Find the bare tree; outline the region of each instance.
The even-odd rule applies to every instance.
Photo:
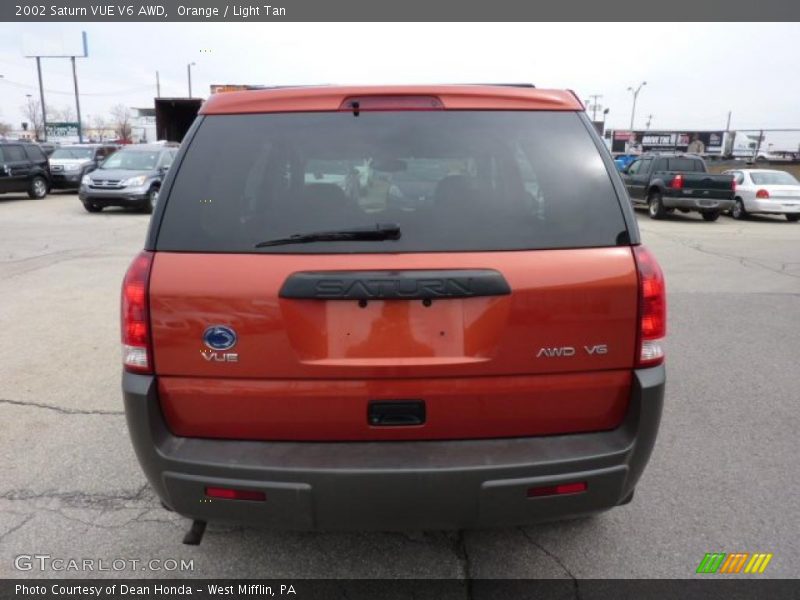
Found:
[[[0,138],[4,137],[11,133],[13,128],[10,124],[4,122],[0,122]]]
[[[28,125],[28,130],[33,132],[37,140],[40,140],[44,138],[44,125],[42,118],[41,105],[39,101],[29,96],[27,103],[21,106],[20,110],[27,119]]]
[[[49,123],[58,122],[62,120],[61,115],[61,110],[56,107],[48,107],[46,113],[47,111],[47,122]]]
[[[120,140],[129,140],[132,133],[131,118],[131,113],[129,108],[122,104],[117,104],[111,108],[111,124]]]
[[[70,106],[66,106],[61,108],[52,107],[47,109],[48,122],[74,122],[76,118],[74,109]]]
[[[103,115],[96,115],[91,118],[92,132],[92,136],[100,141],[104,141],[106,131],[109,127],[108,123],[106,119]]]
[[[74,108],[70,106],[66,106],[61,109],[61,116],[63,121],[68,122],[75,122],[77,119],[76,113]]]

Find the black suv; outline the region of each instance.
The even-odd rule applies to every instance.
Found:
[[[0,141],[0,193],[17,192],[27,192],[29,197],[33,199],[45,198],[51,186],[51,176],[47,157],[39,146],[30,142],[16,141],[6,142]]]

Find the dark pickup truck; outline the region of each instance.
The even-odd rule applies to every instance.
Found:
[[[703,219],[707,221],[716,221],[721,212],[731,209],[734,202],[735,184],[732,176],[709,174],[703,160],[699,156],[683,154],[644,154],[622,171],[622,176],[633,204],[646,205],[651,218],[660,219],[677,209],[683,212],[697,211],[701,213]]]

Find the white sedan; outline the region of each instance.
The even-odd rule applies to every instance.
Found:
[[[756,169],[725,170],[725,174],[733,175],[736,183],[735,205],[730,212],[735,219],[745,219],[750,214],[784,214],[787,220],[794,222],[800,220],[800,183],[794,176],[787,172],[779,170]]]

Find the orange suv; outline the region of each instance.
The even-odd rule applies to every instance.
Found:
[[[514,525],[604,510],[629,501],[654,446],[664,394],[665,285],[659,266],[642,244],[627,193],[613,162],[573,93],[516,86],[455,86],[282,88],[216,94],[203,106],[163,184],[144,248],[129,268],[122,289],[123,392],[129,430],[141,465],[164,505],[202,525],[208,521],[234,521],[286,529],[432,529]]]

